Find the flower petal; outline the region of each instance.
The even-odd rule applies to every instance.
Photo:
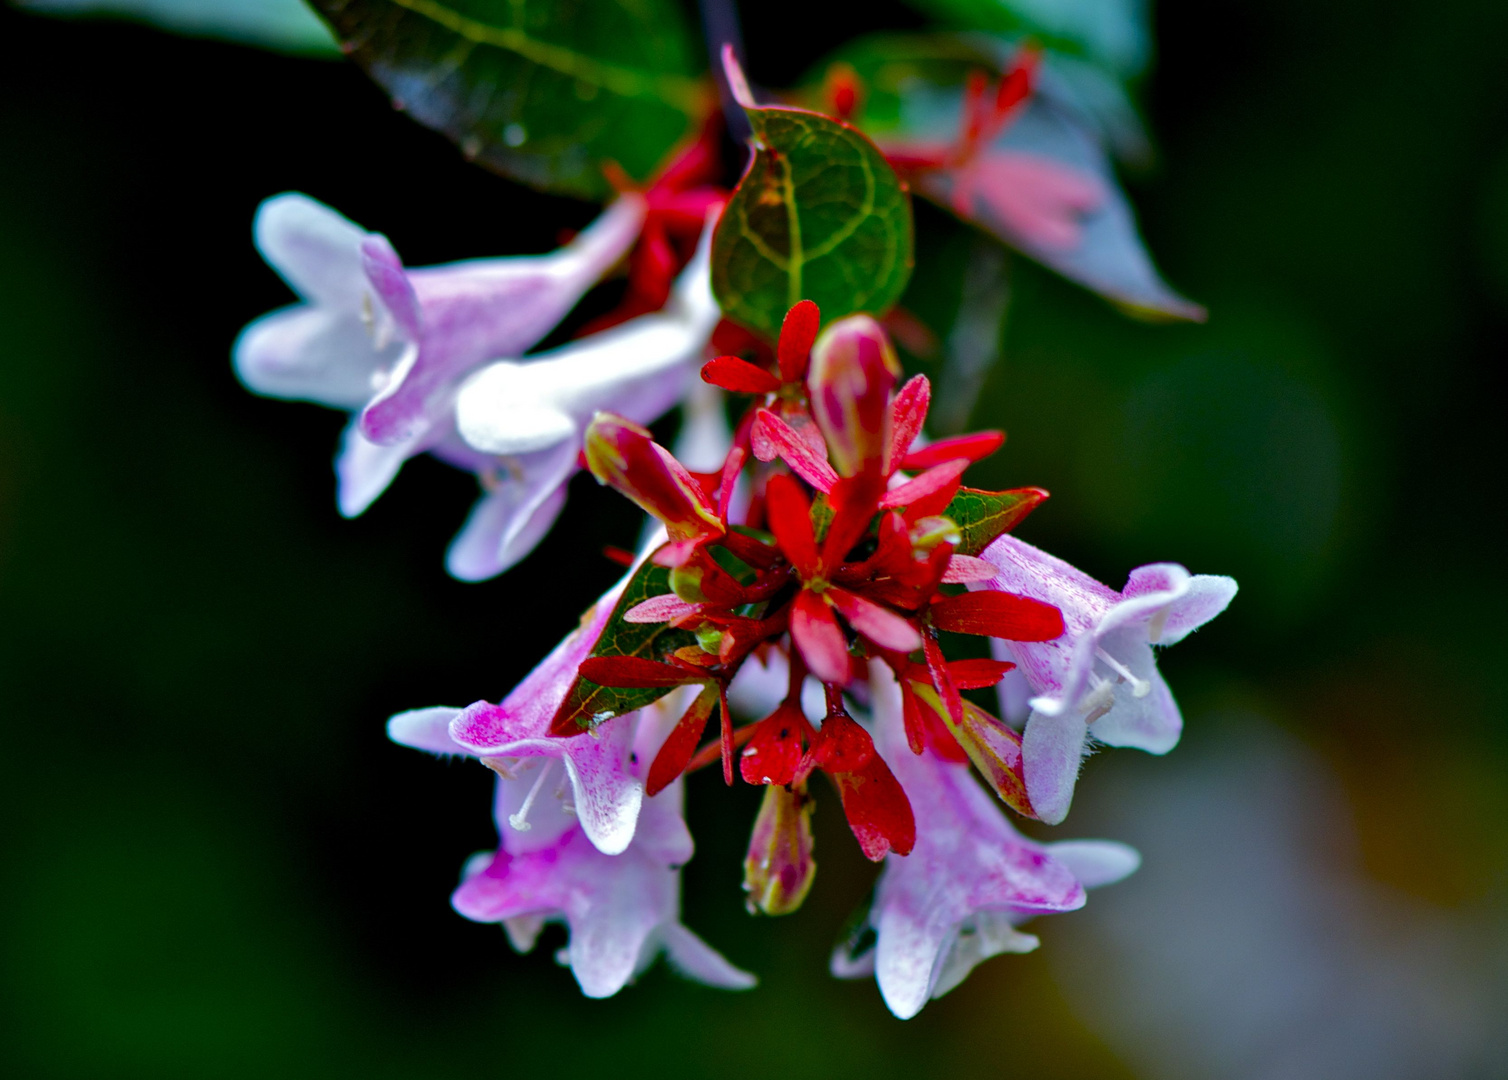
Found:
[[[387,722],[387,734],[391,740],[402,745],[439,754],[466,754],[466,750],[450,737],[449,725],[463,710],[458,707],[431,707],[406,711],[392,716]]]
[[[337,485],[337,503],[340,513],[349,519],[358,516],[386,489],[408,459],[426,450],[434,438],[435,432],[425,432],[412,441],[389,446],[379,446],[366,439],[359,429],[359,420],[353,420],[345,429],[341,450],[336,461]]]
[[[732,965],[718,952],[679,922],[670,922],[664,929],[664,946],[668,962],[680,974],[701,983],[722,989],[739,990],[753,988],[757,983],[757,977]]]
[[[1085,888],[1093,888],[1116,883],[1136,871],[1141,863],[1141,856],[1137,850],[1123,843],[1098,840],[1072,840],[1048,844],[1045,849],[1055,860],[1067,867]]]
[[[1083,718],[1070,712],[1051,717],[1034,710],[1028,720],[1022,738],[1022,769],[1028,796],[1039,819],[1047,824],[1059,824],[1067,817],[1087,741],[1088,730]]]
[[[258,207],[253,226],[254,241],[261,255],[302,298],[334,307],[343,307],[355,313],[367,288],[360,255],[360,244],[370,234],[327,206],[301,193],[289,192],[269,198]]]
[[[277,310],[250,323],[237,338],[232,352],[236,374],[247,388],[260,395],[295,400],[304,400],[342,409],[359,409],[371,396],[374,382],[382,371],[398,367],[409,344],[395,338],[380,351],[368,331],[354,314],[302,304]]]

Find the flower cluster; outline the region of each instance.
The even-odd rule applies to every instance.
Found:
[[[631,416],[599,410],[585,426],[584,461],[595,477],[633,500],[663,526],[661,540],[503,703],[402,713],[389,723],[393,739],[434,752],[472,754],[498,773],[499,852],[471,864],[453,902],[466,917],[504,923],[515,946],[528,948],[544,919],[564,919],[572,935],[565,955],[587,994],[614,993],[662,948],[681,971],[720,986],[750,981],[679,924],[675,871],[691,854],[680,812],[681,776],[720,760],[723,776],[765,788],[744,867],[750,910],[775,915],[796,910],[814,882],[811,775],[824,773],[863,853],[885,867],[859,937],[832,958],[836,975],[875,974],[888,1006],[903,1017],[957,984],[980,959],[1036,944],[1015,926],[1035,914],[1070,910],[1084,903],[1084,888],[1117,880],[1137,866],[1134,851],[1105,841],[1041,845],[1014,831],[1000,804],[1029,819],[1062,821],[1083,754],[1094,741],[1166,752],[1179,732],[1178,710],[1153,664],[1151,644],[1175,642],[1223,609],[1236,591],[1231,579],[1191,575],[1173,564],[1142,567],[1119,595],[1007,533],[1047,496],[1038,488],[986,491],[962,485],[965,469],[1002,445],[999,431],[927,442],[923,434],[931,388],[922,375],[904,383],[885,331],[864,314],[821,326],[817,306],[805,300],[789,310],[773,354],[722,355],[702,367],[703,381],[749,398],[719,470],[692,472]],[[536,365],[498,365],[475,377],[460,410],[461,429],[477,446],[488,423],[499,441],[540,421],[510,411],[519,394],[506,383]],[[1022,679],[1032,695],[1024,735],[965,694]],[[993,641],[995,657],[948,658],[968,635]],[[754,710],[739,724],[730,703]]]
[[[711,184],[717,133],[713,128],[679,155],[644,192],[626,190],[599,218],[558,251],[546,255],[480,259],[418,269],[406,269],[387,237],[366,231],[308,196],[289,192],[262,203],[253,230],[258,250],[302,299],[247,325],[234,347],[235,370],[250,389],[266,396],[315,402],[352,413],[336,461],[338,507],[345,517],[359,516],[383,493],[409,458],[425,452],[476,474],[483,492],[447,555],[448,570],[460,580],[481,580],[500,574],[528,554],[549,530],[564,504],[566,483],[577,470],[583,427],[597,409],[609,409],[642,422],[653,421],[676,404],[721,315],[711,292],[708,264],[711,227],[727,193]],[[630,286],[621,307],[585,327],[587,335],[555,349],[528,355],[605,275],[626,259]]]

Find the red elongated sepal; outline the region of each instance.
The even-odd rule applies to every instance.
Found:
[[[831,609],[823,599],[809,589],[801,589],[792,605],[789,628],[793,642],[811,673],[821,681],[846,685],[851,675],[851,660],[848,652],[846,638]]]
[[[734,393],[755,394],[771,393],[779,389],[781,381],[768,371],[738,357],[729,355],[716,358],[703,365],[701,375],[703,381]]]
[[[839,476],[828,461],[817,453],[809,442],[800,436],[785,420],[769,409],[759,409],[751,433],[751,441],[757,456],[764,460],[771,460],[777,455],[799,476],[817,489],[826,492],[831,491]],[[766,449],[773,449],[774,453],[769,459],[763,456]]]
[[[766,513],[767,523],[786,558],[803,578],[810,578],[817,573],[819,566],[819,552],[810,514],[811,504],[796,482],[788,476],[776,475],[770,478],[766,490]]]
[[[826,591],[825,596],[855,630],[883,648],[907,654],[922,647],[922,637],[915,627],[901,615],[883,606],[840,587],[833,586]]]
[[[892,437],[890,450],[885,469],[887,475],[902,467],[910,448],[922,430],[930,404],[930,382],[924,375],[917,375],[905,383],[896,395],[892,404]],[[914,467],[906,471],[917,471]]]
[[[646,794],[653,797],[670,784],[685,771],[695,753],[712,711],[719,701],[719,689],[714,686],[707,686],[699,694],[663,743],[650,767],[645,783]]]
[[[654,442],[648,429],[611,413],[598,412],[588,427],[585,437],[585,454],[587,466],[600,483],[610,485],[637,503],[641,508],[664,523],[672,541],[686,541],[722,535],[725,527],[696,479],[666,450]]]
[[[873,861],[881,861],[887,854],[908,855],[914,846],[916,833],[914,814],[905,792],[875,748],[868,732],[846,715],[840,713],[827,716],[813,750],[814,761],[830,778],[838,790],[847,819],[863,853]]]
[[[819,337],[813,349],[808,385],[812,414],[827,443],[830,460],[840,475],[850,477],[871,473],[880,474],[890,450],[892,427],[890,393],[901,370],[893,349],[881,326],[872,317],[863,314],[846,317],[830,325]]]
[[[960,479],[970,462],[960,459],[934,466],[917,476],[888,490],[880,501],[880,509],[908,508],[929,498],[928,508],[935,505],[940,509],[946,506],[956,492]]]
[[[811,300],[802,300],[789,309],[783,321],[777,344],[777,358],[782,379],[787,382],[798,382],[806,375],[812,347],[817,337],[820,323],[820,313],[817,305]]]
[[[899,467],[908,472],[926,469],[950,460],[963,459],[974,462],[992,454],[1002,446],[1006,435],[998,429],[962,435],[939,440],[917,450],[906,452],[900,459]]]
[[[601,656],[584,658],[578,669],[581,676],[602,686],[618,688],[665,688],[703,681],[703,676],[680,667],[634,656]]]
[[[1026,642],[1049,641],[1061,636],[1065,629],[1061,612],[1054,606],[1034,599],[1000,591],[980,590],[934,601],[930,610],[932,624],[942,630]]]
[[[789,914],[800,907],[810,890],[817,867],[812,855],[814,844],[810,823],[814,803],[803,783],[790,786],[770,785],[767,789],[753,829],[744,865],[745,873],[744,884],[750,912],[771,915]]]
[[[961,689],[983,689],[997,685],[1016,665],[1012,662],[981,658],[949,661],[947,665],[949,673],[955,685]]]

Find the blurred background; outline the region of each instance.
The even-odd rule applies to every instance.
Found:
[[[405,119],[355,67],[173,37],[128,24],[58,22],[0,8],[0,682],[6,749],[0,759],[0,1061],[13,1077],[130,1077],[566,1075],[1349,1078],[1508,1077],[1508,825],[1502,383],[1508,310],[1508,7],[1492,0],[1239,0],[1219,5],[1163,0],[1155,8],[1156,69],[1142,88],[1159,164],[1127,179],[1150,246],[1171,283],[1212,310],[1207,326],[1145,326],[1020,257],[1011,259],[1003,358],[986,379],[972,417],[1011,436],[977,483],[1047,486],[1055,495],[1019,532],[1118,587],[1131,566],[1168,558],[1242,582],[1230,613],[1162,659],[1188,720],[1184,743],[1166,760],[1122,750],[1089,761],[1074,812],[1053,837],[1110,836],[1142,849],[1144,869],[1074,914],[1036,922],[1040,952],[993,960],[909,1023],[891,1018],[872,983],[831,980],[827,952],[873,879],[830,798],[817,813],[819,884],[803,911],[779,922],[744,915],[739,865],[758,793],[699,773],[687,794],[699,851],[685,873],[686,922],[763,982],[740,996],[689,985],[658,967],[615,999],[589,1002],[543,947],[516,957],[497,928],[466,923],[447,904],[464,858],[494,844],[487,772],[388,744],[382,722],[404,708],[501,697],[617,573],[599,547],[635,538],[628,505],[578,477],[562,526],[523,567],[483,586],[446,578],[441,555],[475,491],[471,477],[422,458],[357,522],[336,516],[329,463],[342,416],[251,397],[233,380],[227,350],[245,321],[291,298],[250,246],[251,213],[266,195],[301,189],[391,237],[410,265],[548,248],[592,208],[534,194],[464,163],[449,143]],[[743,10],[751,74],[787,86],[855,26],[812,19],[812,5],[775,0]],[[964,227],[919,205],[927,236],[915,310],[943,311],[978,243]],[[916,26],[910,8],[866,4],[863,29]]]

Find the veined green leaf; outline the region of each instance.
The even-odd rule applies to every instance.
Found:
[[[910,199],[894,172],[870,140],[854,128],[818,114],[792,108],[746,108],[754,133],[755,156],[722,215],[713,243],[713,290],[726,315],[773,339],[788,309],[803,298],[816,302],[826,322],[861,311],[881,314],[901,296],[914,263]]]
[[[659,661],[678,648],[697,643],[695,635],[689,631],[671,628],[667,623],[629,623],[623,618],[627,611],[647,599],[670,593],[669,570],[645,560],[629,581],[590,656],[630,656]],[[568,734],[580,730],[589,730],[608,718],[644,708],[675,688],[615,688],[602,686],[578,675],[551,724],[552,732]]]
[[[611,160],[636,179],[646,179],[713,104],[709,84],[696,77],[695,51],[680,8],[671,0],[311,0],[332,25],[345,50],[414,118],[454,139],[466,155],[506,175],[541,188],[597,199],[611,194],[601,168]]]
[[[961,487],[942,514],[958,525],[961,541],[956,550],[960,554],[976,556],[995,539],[1015,526],[1047,497],[1047,492],[1037,488],[1025,488],[997,492]]]

